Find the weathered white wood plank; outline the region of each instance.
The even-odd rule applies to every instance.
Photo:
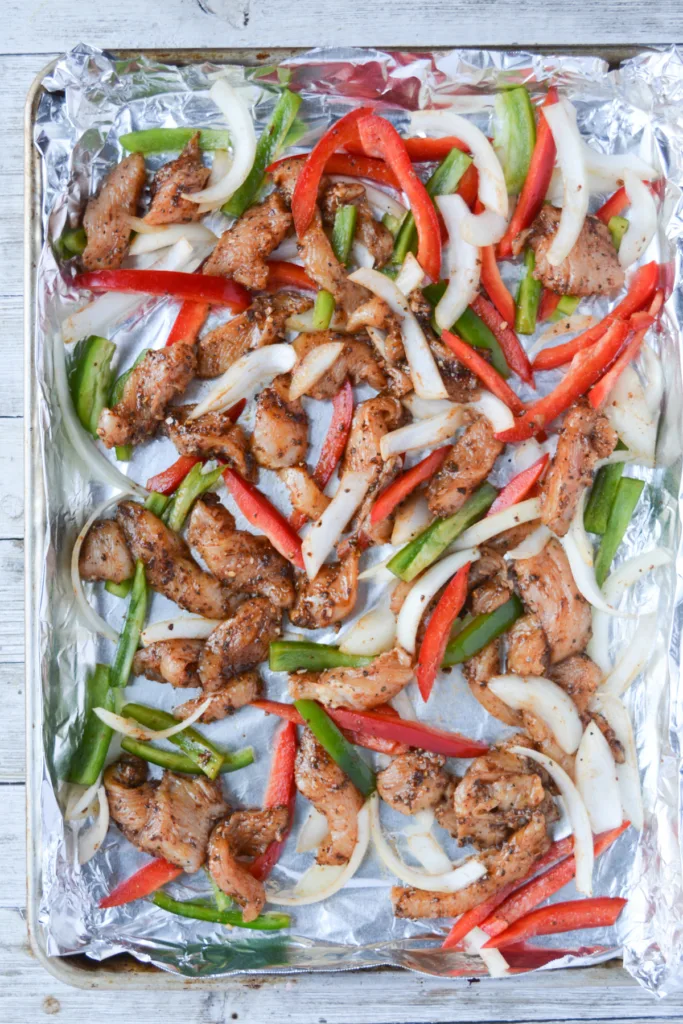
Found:
[[[23,537],[23,420],[19,418],[13,419],[0,419],[0,479],[4,482],[0,494],[0,538],[17,539]]]
[[[21,295],[11,296],[0,294],[0,322],[2,333],[1,351],[2,355],[2,370],[0,374],[0,417],[21,417],[23,413],[23,315],[21,303]],[[21,459],[22,443],[21,438],[17,438],[17,454]],[[0,236],[3,230],[0,223]]]
[[[0,540],[0,637],[0,666],[9,663],[21,665],[24,657],[23,582],[23,543],[19,540]]]
[[[2,664],[0,668],[0,698],[2,705],[3,730],[7,740],[0,745],[0,787],[6,783],[21,783],[25,777],[25,720],[24,703],[25,689],[24,668],[23,664]],[[0,800],[2,800],[2,788],[0,788]]]

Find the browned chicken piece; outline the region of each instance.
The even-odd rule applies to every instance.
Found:
[[[390,609],[396,617],[399,613],[408,594],[412,588],[414,581],[407,581],[399,580],[392,592],[390,600]]]
[[[380,797],[394,809],[405,815],[412,815],[424,810],[435,808],[441,801],[448,787],[449,777],[445,767],[446,758],[441,755],[419,750],[412,750],[394,758],[391,764],[377,775],[377,787]]]
[[[559,439],[557,449],[541,487],[541,520],[558,536],[564,536],[568,530],[583,491],[592,481],[593,471],[597,461],[610,455],[618,441],[618,436],[605,417],[592,408],[584,398],[572,406],[565,417]]]
[[[137,651],[133,661],[133,674],[164,683],[169,683],[174,687],[180,688],[201,686],[198,670],[199,659],[205,642],[199,639],[172,639],[153,643]]]
[[[210,276],[223,276],[231,278],[248,288],[259,290],[266,288],[268,275],[267,257],[280,245],[293,226],[291,214],[278,193],[273,193],[260,203],[248,209],[231,228],[224,232],[204,266],[203,273]]]
[[[535,747],[562,767],[573,780],[575,767],[575,756],[567,754],[558,744],[553,732],[541,718],[529,712],[523,712],[524,730],[532,741]]]
[[[362,551],[371,546],[389,542],[393,531],[394,517],[393,513],[377,523],[371,523],[371,512],[377,498],[403,471],[403,459],[399,456],[392,456],[385,462],[379,475],[369,488],[349,527],[349,535],[338,548],[340,555],[347,545],[359,545]]]
[[[287,333],[286,320],[291,316],[311,308],[313,304],[309,298],[293,292],[282,291],[272,295],[256,296],[251,306],[244,312],[209,332],[200,339],[197,345],[197,376],[202,379],[210,379],[221,375],[238,359],[251,350],[282,341]]]
[[[459,783],[460,779],[449,773],[447,785],[441,800],[434,809],[435,817],[437,824],[453,835],[457,832],[457,818],[454,806],[454,796],[456,787]]]
[[[522,676],[544,676],[548,668],[550,652],[547,637],[537,617],[532,614],[527,614],[516,621],[507,635],[507,671],[511,674]]]
[[[235,602],[229,589],[209,573],[202,570],[192,557],[185,541],[143,506],[131,501],[126,501],[119,504],[116,517],[122,527],[130,549],[135,558],[144,561],[148,585],[186,610],[213,619],[223,619],[234,612]]]
[[[104,408],[100,415],[97,431],[99,437],[107,448],[139,443],[154,433],[166,414],[166,410],[173,399],[183,393],[194,376],[196,361],[194,346],[190,343],[179,341],[172,346],[148,351],[141,362],[133,368],[124,386],[121,400],[112,409]]]
[[[526,609],[536,615],[550,646],[550,663],[555,664],[574,654],[583,652],[589,641],[592,631],[590,606],[578,591],[565,552],[558,540],[551,538],[540,553],[528,558],[515,560],[510,566],[510,572]]]
[[[625,753],[623,745],[617,738],[613,729],[602,715],[596,712],[591,712],[590,717],[602,732],[610,747],[614,759],[617,764],[622,764],[625,760]]]
[[[535,267],[533,276],[547,288],[558,293],[585,296],[597,294],[612,294],[623,286],[625,277],[608,227],[594,216],[586,217],[577,241],[567,257],[557,267],[548,263],[547,254],[558,231],[562,210],[545,203],[528,233],[524,231],[515,242],[513,249],[517,254],[525,244],[535,251]]]
[[[374,482],[380,477],[384,464],[380,450],[381,438],[387,433],[401,426],[404,420],[404,410],[397,398],[384,394],[360,403],[355,410],[342,464],[342,471],[349,471],[372,474]]]
[[[331,707],[344,707],[356,710],[368,710],[386,703],[399,693],[413,678],[413,669],[410,654],[398,647],[380,655],[371,663],[363,667],[328,669],[320,673],[304,672],[291,674],[289,678],[289,691],[293,699],[313,699]]]
[[[87,244],[82,256],[83,265],[88,270],[116,269],[120,267],[128,249],[131,234],[130,217],[135,215],[145,184],[146,176],[144,159],[141,153],[132,153],[113,169],[105,180],[97,196],[88,201],[83,220],[83,224],[87,237]]]
[[[215,822],[227,813],[228,808],[223,799],[220,781],[214,782],[201,775],[195,777],[181,776],[165,770],[160,781],[146,781],[147,766],[136,765],[132,772],[123,758],[106,768],[104,780],[111,816],[129,841],[142,851],[156,857],[161,857],[189,873],[196,872],[205,862],[209,836]]]
[[[297,466],[280,470],[278,475],[288,489],[289,496],[294,512],[302,514],[312,520],[317,520],[331,501],[318,486],[306,466]]]
[[[343,560],[334,564],[323,565],[314,580],[309,580],[304,573],[296,574],[296,601],[289,614],[293,626],[309,629],[323,628],[344,620],[353,609],[356,603],[358,587],[358,569],[359,553],[352,548]]]
[[[470,567],[468,574],[468,592],[471,594],[484,583],[507,574],[507,565],[502,555],[487,544],[480,546],[480,556]]]
[[[344,772],[317,742],[309,729],[305,728],[302,732],[296,759],[295,778],[297,789],[305,797],[327,818],[329,833],[319,847],[316,860],[321,865],[340,865],[349,861],[357,841],[358,827],[357,816],[363,802],[362,796]]]
[[[591,716],[588,712],[588,706],[594,694],[603,681],[604,675],[598,665],[585,654],[581,654],[572,656],[553,666],[549,673],[549,678],[562,687],[573,700],[584,722],[588,722]]]
[[[95,520],[83,542],[79,557],[79,572],[82,579],[92,581],[109,580],[120,584],[134,575],[135,565],[127,546],[125,536],[116,520]]]
[[[239,857],[254,858],[262,855],[271,843],[281,841],[286,831],[289,821],[289,811],[285,805],[268,808],[234,812],[229,818],[226,833],[233,849]]]
[[[308,419],[300,399],[289,401],[289,395],[291,378],[287,375],[275,379],[271,387],[266,388],[258,395],[255,420],[251,441],[252,452],[258,464],[263,467],[275,470],[302,464],[305,460],[308,444]]]
[[[489,851],[478,858],[487,867],[487,874],[477,881],[454,893],[442,893],[399,887],[392,887],[391,897],[395,915],[400,918],[449,918],[456,917],[478,906],[505,886],[524,878],[534,865],[550,848],[551,842],[543,815],[535,813],[531,817],[529,822],[512,835],[500,849]]]
[[[521,713],[513,710],[499,698],[492,693],[488,687],[488,683],[493,676],[500,674],[500,639],[491,642],[479,652],[463,664],[463,671],[472,694],[485,710],[494,717],[507,725],[519,728],[523,727],[523,718]]]
[[[358,211],[355,234],[355,238],[368,249],[375,261],[375,266],[379,268],[385,265],[391,258],[394,246],[394,239],[390,231],[380,222],[375,219],[367,199],[364,186],[360,183],[340,182],[327,187],[323,194],[321,204],[324,223],[329,227],[333,226],[336,213],[341,205],[354,205]]]
[[[217,824],[210,836],[208,847],[208,866],[211,876],[220,889],[228,895],[241,907],[244,921],[249,922],[256,919],[265,905],[266,897],[263,883],[252,876],[247,863],[239,859],[239,851],[233,843],[237,836],[230,824],[231,819],[225,819]]]
[[[202,190],[205,186],[210,175],[210,168],[203,164],[199,143],[200,133],[196,132],[178,157],[164,165],[156,173],[151,187],[152,202],[144,221],[152,225],[162,225],[198,221],[202,215],[199,204],[183,198],[183,194],[189,194]]]
[[[199,673],[205,693],[216,692],[235,676],[255,667],[268,658],[270,642],[275,641],[281,632],[281,612],[266,598],[258,597],[244,601],[233,616],[222,623],[211,633],[205,644],[200,661]]]
[[[512,592],[512,586],[506,576],[499,575],[483,583],[472,592],[471,599],[471,610],[474,615],[488,614],[496,610],[509,600]]]
[[[487,549],[492,550],[501,555],[503,555],[517,547],[524,540],[540,526],[540,520],[535,520],[531,522],[517,525],[503,532],[497,536],[487,541]]]
[[[311,398],[320,400],[333,398],[348,378],[355,385],[367,383],[376,390],[382,390],[387,384],[387,378],[380,366],[368,341],[360,337],[351,337],[331,331],[323,331],[312,333],[302,333],[291,343],[301,361],[311,351],[323,344],[332,343],[343,343],[344,347],[338,357],[324,376],[307,392]]]
[[[189,520],[188,539],[190,544],[200,555],[212,573],[235,592],[267,597],[276,608],[289,608],[294,603],[295,595],[291,564],[275,549],[267,538],[236,529],[234,517],[216,495],[206,494],[195,503]]]
[[[233,714],[237,709],[250,703],[259,697],[261,686],[261,681],[258,673],[252,671],[243,673],[235,677],[211,695],[212,699],[211,703],[199,718],[199,722],[206,723],[221,720]],[[176,718],[185,719],[194,713],[208,698],[205,693],[176,707],[173,712]],[[200,681],[196,685],[202,685]]]
[[[432,479],[427,490],[428,503],[431,513],[442,518],[458,511],[476,487],[488,477],[498,456],[504,447],[502,443],[496,440],[490,421],[484,417],[479,417],[468,427],[456,442],[439,471]]]
[[[233,421],[226,412],[209,412],[195,419],[187,419],[196,406],[192,404],[173,407],[163,421],[161,431],[171,439],[179,454],[205,459],[217,459],[232,467],[247,479],[253,479],[255,474],[255,466],[249,446],[249,441],[241,426]]]
[[[272,170],[268,172],[274,183],[277,190],[284,200],[287,206],[291,206],[292,195],[299,175],[307,159],[305,155],[291,157],[278,161]],[[319,196],[329,185],[329,179],[323,175],[319,188]]]

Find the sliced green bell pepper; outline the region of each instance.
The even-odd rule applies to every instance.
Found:
[[[197,463],[190,471],[180,484],[166,506],[162,516],[163,520],[170,529],[177,531],[181,530],[194,503],[199,497],[217,484],[221,477],[224,465],[205,473],[203,463]]]
[[[541,282],[532,277],[535,266],[535,255],[533,249],[527,249],[524,258],[525,273],[520,282],[517,294],[516,304],[515,328],[518,333],[529,335],[535,332],[542,287]]]
[[[376,779],[374,773],[360,755],[357,750],[344,736],[317,701],[301,699],[294,702],[297,709],[308,725],[315,738],[364,796],[368,796],[376,789]]]
[[[451,194],[455,192],[465,172],[472,162],[472,158],[457,148],[453,148],[435,170],[426,183],[425,187],[428,193],[432,197]],[[416,252],[418,238],[414,215],[410,211],[404,219],[396,238],[392,259],[392,263],[396,265],[403,263],[409,251]]]
[[[118,583],[110,580],[105,582],[105,590],[114,596],[122,599],[128,597],[133,585],[133,577]]]
[[[82,254],[87,246],[87,236],[83,227],[79,227],[75,229],[65,229],[55,245],[59,255],[65,259]]]
[[[520,193],[527,177],[536,139],[535,115],[528,91],[523,85],[497,93],[494,103],[494,145],[503,169],[508,192],[516,194]]]
[[[519,598],[514,594],[507,602],[492,612],[475,616],[469,623],[465,624],[456,637],[448,643],[442,665],[447,666],[461,664],[471,658],[499,636],[509,630],[516,620],[524,614],[524,608]]]
[[[281,671],[292,672],[302,669],[313,671],[322,671],[326,669],[341,667],[360,667],[370,663],[375,659],[370,656],[355,655],[344,653],[335,646],[305,641],[275,641],[270,643],[269,658],[269,666],[272,671]]]
[[[114,695],[110,685],[110,671],[108,666],[98,664],[90,674],[87,683],[87,700],[85,724],[80,743],[72,759],[68,774],[68,781],[88,787],[95,783],[103,768],[114,731],[102,722],[94,712],[94,708],[101,707],[114,712]]]
[[[603,466],[597,471],[586,505],[584,513],[584,526],[587,531],[601,535],[606,531],[610,512],[614,503],[619,483],[625,467],[625,463],[616,463],[611,465]],[[626,450],[626,446],[619,440],[615,450]]]
[[[559,301],[557,306],[550,318],[550,322],[557,322],[573,314],[580,305],[581,297],[573,296],[562,296]]]
[[[497,338],[483,321],[469,306],[451,328],[460,337],[473,347],[488,350],[491,354],[491,361],[498,373],[506,379],[510,376],[510,371]],[[444,281],[423,287],[423,294],[433,307],[437,305],[445,292],[448,284]],[[440,336],[441,330],[434,321],[433,326],[436,334]]]
[[[645,482],[637,478],[623,478],[619,480],[616,493],[594,565],[596,581],[601,588],[605,581],[615,555],[630,522],[643,490]]]
[[[150,899],[155,905],[164,910],[182,917],[211,922],[228,926],[263,931],[281,930],[289,927],[291,920],[290,915],[271,911],[261,915],[251,922],[245,922],[241,911],[231,910],[224,910],[194,901],[177,901],[162,890],[157,890]]]
[[[623,217],[616,215],[611,217],[608,223],[608,227],[615,249],[619,251],[622,240],[629,226],[629,221]]]
[[[113,376],[111,361],[116,349],[115,344],[107,339],[94,335],[80,341],[75,350],[69,373],[69,383],[75,410],[82,425],[93,437],[97,437],[97,428],[100,415],[107,403]]]
[[[231,756],[221,751],[193,727],[189,727],[182,732],[168,738],[173,745],[178,746],[191,761],[200,768],[202,772],[212,779],[217,777],[225,760]],[[125,705],[121,712],[124,717],[132,718],[147,728],[160,731],[178,724],[178,719],[167,712],[136,703],[130,703]]]
[[[170,771],[191,774],[198,774],[203,773],[201,767],[182,752],[171,751],[128,737],[124,737],[121,742],[122,749],[140,758]],[[254,759],[253,748],[248,747],[231,754],[223,754],[224,760],[220,767],[220,774],[224,774],[239,770],[253,763]]]
[[[333,317],[335,309],[335,301],[333,295],[327,291],[322,289],[317,292],[314,306],[313,315],[313,328],[317,331],[323,331],[328,329]]]
[[[188,144],[197,131],[201,132],[199,142],[201,150],[228,150],[230,145],[230,136],[226,130],[205,128],[201,129],[177,127],[179,128],[154,128],[127,133],[119,137],[121,147],[129,152],[138,152],[147,154],[180,151]]]
[[[166,496],[158,492],[151,492],[148,496],[145,502],[145,508],[153,513],[156,517],[161,517],[165,510],[169,502],[169,498]]]
[[[346,266],[349,261],[356,228],[358,211],[356,206],[352,204],[346,204],[337,208],[334,221],[331,242],[334,253],[338,261]]]
[[[127,685],[134,657],[138,647],[141,633],[147,613],[148,595],[144,563],[138,559],[136,567],[126,619],[120,636],[111,671],[111,686],[116,687],[123,687]]]

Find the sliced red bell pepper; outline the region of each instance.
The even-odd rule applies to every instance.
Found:
[[[561,295],[548,289],[544,288],[542,292],[537,315],[537,322],[541,323],[547,320],[555,311],[562,297]]]
[[[421,644],[415,673],[420,693],[424,702],[428,701],[438,672],[441,666],[452,626],[462,608],[467,596],[467,583],[470,563],[466,563],[449,581],[430,618]]]
[[[477,200],[479,185],[479,177],[477,169],[472,163],[467,169],[462,177],[458,187],[455,192],[462,197],[468,207],[472,210]]]
[[[294,807],[296,798],[295,765],[297,750],[297,742],[296,725],[287,721],[280,730],[275,742],[270,776],[263,803],[264,809],[284,806],[288,807],[288,823],[281,840],[271,842],[265,851],[253,861],[249,868],[250,873],[260,881],[264,881],[269,875],[283,850],[292,827],[294,815]]]
[[[328,158],[325,167],[325,172],[329,174],[344,175],[365,178],[381,185],[389,186],[400,191],[400,184],[391,168],[383,161],[366,156],[354,155],[346,153],[336,153]]]
[[[540,948],[524,942],[520,942],[505,947],[505,959],[510,967],[510,973],[523,973],[527,971],[537,969],[565,956],[584,957],[607,951],[608,947],[602,945],[582,946],[574,949],[560,948]]]
[[[589,392],[588,397],[591,406],[596,409],[600,407],[607,398],[625,369],[636,357],[647,333],[659,312],[663,303],[664,296],[663,291],[658,291],[647,315],[641,312],[633,314],[630,321],[631,327],[635,329],[635,333],[606,374],[600,380]]]
[[[276,260],[268,260],[268,277],[266,290],[270,292],[283,288],[292,287],[297,289],[317,292],[318,287],[306,273],[303,267],[286,261]]]
[[[169,346],[180,340],[195,342],[211,308],[209,303],[185,300],[182,304],[165,345]]]
[[[157,858],[144,866],[126,880],[115,887],[110,894],[102,899],[99,904],[100,909],[106,909],[126,904],[138,899],[146,897],[183,873],[183,868],[174,865],[162,858]]]
[[[229,467],[223,471],[223,477],[227,487],[242,513],[248,521],[266,535],[276,549],[286,558],[299,568],[304,569],[302,550],[302,541],[285,518],[255,486],[244,479],[236,470]]]
[[[377,752],[390,754],[396,756],[401,753],[405,753],[409,749],[407,745],[381,736],[373,736],[359,729],[353,730],[342,727],[342,732],[349,741],[355,744]],[[274,714],[296,725],[305,725],[304,720],[294,705],[268,700],[256,700],[250,704],[269,714]],[[327,713],[332,717],[338,712],[326,708]]]
[[[419,484],[431,478],[441,466],[453,446],[448,445],[433,451],[417,464],[402,474],[381,493],[373,505],[370,516],[371,523],[375,524],[386,519],[403,500],[414,491]]]
[[[357,122],[362,144],[371,155],[382,157],[396,176],[402,190],[408,198],[418,232],[418,261],[427,276],[434,282],[439,280],[441,261],[441,239],[439,223],[435,206],[424,185],[416,173],[403,140],[390,122],[378,116],[368,116]]]
[[[119,269],[94,271],[77,275],[74,281],[75,286],[95,292],[110,292],[137,293],[202,302],[229,307],[233,312],[241,312],[248,308],[252,300],[249,292],[241,285],[230,279],[183,272],[146,269]]]
[[[520,398],[509,386],[492,365],[470,346],[456,335],[448,331],[444,330],[440,336],[461,362],[471,370],[481,380],[485,387],[505,403],[516,415],[525,411],[526,407]]]
[[[515,321],[515,304],[514,299],[502,280],[496,259],[494,245],[480,248],[481,266],[481,282],[493,304],[507,326],[511,327]],[[493,332],[493,326],[488,325]]]
[[[518,201],[505,234],[498,244],[497,253],[499,259],[508,259],[513,255],[512,244],[522,230],[530,226],[540,211],[549,187],[556,156],[556,149],[554,139],[541,108],[537,124],[536,141],[529,166],[529,170]],[[558,102],[557,89],[551,87],[542,106],[548,106]]]
[[[605,224],[608,224],[611,217],[620,215],[629,207],[630,203],[625,186],[622,186],[596,211],[595,216]]]
[[[173,493],[195,465],[202,460],[196,457],[184,455],[179,457],[177,461],[165,470],[148,479],[146,486],[147,490],[165,495],[169,495]],[[246,406],[246,399],[242,399],[224,413],[235,423]]]
[[[534,386],[533,372],[528,357],[513,328],[514,322],[514,312],[511,320],[507,320],[496,307],[479,294],[470,306],[492,332],[498,341],[510,369],[514,372],[526,383]]]
[[[519,920],[500,934],[491,938],[484,944],[483,949],[501,948],[534,936],[562,933],[587,928],[611,926],[615,923],[627,902],[626,899],[614,897],[597,897],[565,902],[537,909]]]
[[[360,107],[348,113],[327,130],[311,151],[298,177],[292,198],[291,206],[296,231],[299,238],[305,233],[313,218],[317,201],[319,184],[329,158],[348,141],[358,138],[357,122],[372,112],[369,108]]]
[[[453,136],[440,138],[403,138],[402,140],[410,157],[413,162],[430,162],[441,161],[450,153],[453,148],[457,148],[464,152],[469,152],[469,146]],[[357,131],[352,130],[344,147],[350,154],[366,155],[366,150]]]
[[[525,499],[529,493],[542,476],[551,457],[546,453],[533,464],[515,476],[500,492],[488,511],[487,516],[500,512],[513,505]]]

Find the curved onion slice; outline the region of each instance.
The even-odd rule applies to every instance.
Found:
[[[355,622],[339,641],[339,649],[344,652],[350,654],[375,656],[391,649],[394,645],[396,634],[396,617],[387,603],[383,603],[368,612]]]
[[[318,333],[320,329],[314,322],[315,311],[312,305],[311,308],[300,313],[296,313],[289,316],[284,325],[290,330],[302,333]],[[349,333],[346,328],[346,318],[341,316],[336,310],[334,314],[329,326],[330,330],[340,333]]]
[[[462,533],[451,546],[451,550],[457,551],[482,544],[501,533],[516,526],[535,520],[540,517],[540,498],[530,498],[484,518]]]
[[[295,235],[291,235],[283,240],[280,244],[277,249],[270,254],[269,259],[289,261],[299,260],[298,241]]]
[[[652,653],[652,644],[657,628],[657,614],[650,614],[642,617],[627,649],[603,682],[600,687],[600,691],[619,697],[626,691],[643,670],[648,662]]]
[[[375,262],[375,257],[367,247],[359,241],[354,239],[351,249],[352,260],[357,267],[365,269],[373,269]]]
[[[596,723],[590,722],[581,739],[575,762],[575,773],[576,785],[586,808],[593,832],[597,834],[618,827],[622,819],[621,801],[615,763],[608,743]]]
[[[486,966],[491,977],[504,977],[510,969],[508,964],[500,950],[496,949],[486,949],[482,948],[491,937],[479,927],[475,927],[464,937],[463,942],[465,951],[479,956]]]
[[[207,187],[212,187],[219,183],[227,174],[232,164],[232,159],[228,150],[216,150],[214,152],[209,179],[208,178]],[[198,206],[200,214],[211,212],[216,208],[214,203],[205,203]]]
[[[495,432],[501,432],[508,429],[514,425],[514,418],[512,413],[508,406],[497,397],[490,392],[482,390],[479,399],[468,404],[468,408],[475,409],[489,420]]]
[[[530,758],[543,766],[550,775],[560,791],[574,834],[574,853],[576,864],[576,890],[586,896],[592,895],[592,879],[594,860],[594,851],[591,827],[586,808],[576,787],[569,776],[560,765],[548,756],[530,748],[512,747],[511,752],[520,756]]]
[[[425,275],[423,270],[418,261],[412,252],[408,252],[406,256],[400,271],[395,280],[396,285],[405,296],[408,296],[413,290],[421,285]]]
[[[383,435],[380,441],[380,450],[382,458],[386,461],[393,456],[413,450],[424,449],[441,443],[452,437],[457,428],[462,425],[466,417],[465,406],[453,405],[449,410],[427,419],[419,420]]]
[[[411,495],[401,503],[395,513],[391,544],[397,547],[403,546],[420,533],[431,521],[433,517],[429,509],[427,500],[423,493],[418,492]]]
[[[516,547],[507,552],[503,557],[507,560],[513,560],[533,557],[539,554],[545,547],[552,534],[548,527],[541,525],[528,536]]]
[[[64,819],[68,822],[82,819],[88,816],[95,801],[99,788],[103,782],[101,772],[95,783],[88,787],[76,784],[69,784],[64,814]]]
[[[131,255],[137,255],[165,248],[183,239],[189,242],[211,242],[215,244],[218,240],[216,235],[207,227],[200,223],[189,223],[187,224],[176,224],[158,228],[152,232],[141,233],[136,236],[131,245],[129,251]]]
[[[631,456],[650,466],[654,465],[659,409],[652,411],[648,404],[645,391],[633,365],[629,365],[622,372],[611,391],[603,412],[628,449]]]
[[[504,236],[507,226],[506,218],[492,211],[488,210],[480,214],[469,212],[463,219],[461,226],[462,239],[472,246],[481,247],[497,243]]]
[[[576,313],[552,324],[539,336],[538,340],[529,351],[529,355],[535,354],[537,350],[544,348],[548,341],[553,340],[565,334],[577,334],[586,330],[595,325],[597,322],[596,318],[590,315]]]
[[[254,390],[270,382],[277,375],[290,372],[296,363],[296,354],[291,345],[282,343],[265,346],[249,352],[235,361],[217,381],[207,397],[198,403],[186,419],[193,420],[209,412],[219,412],[232,406],[243,398],[250,397]]]
[[[358,813],[358,838],[351,857],[347,863],[342,865],[312,865],[300,878],[292,890],[278,890],[271,885],[267,886],[267,899],[270,904],[290,906],[301,906],[319,902],[331,896],[338,891],[351,879],[362,863],[368,847],[371,832],[369,810],[371,802],[378,800],[375,793],[365,804]]]
[[[348,523],[362,502],[371,484],[369,475],[356,472],[346,472],[341,478],[337,489],[330,503],[319,518],[312,524],[303,540],[302,549],[304,563],[309,580],[315,578],[326,558],[341,536]]]
[[[435,318],[439,328],[449,330],[465,311],[477,294],[481,273],[481,260],[479,249],[465,240],[462,233],[463,223],[469,215],[468,207],[460,195],[436,196],[436,202],[447,227],[449,238],[444,255],[448,270],[449,283],[442,297],[435,308]]]
[[[387,583],[396,582],[397,577],[386,567],[398,549],[394,548],[386,558],[381,561],[376,563],[362,571],[358,576],[359,580],[364,580],[375,579],[379,582],[383,582]]]
[[[206,639],[221,624],[222,620],[214,620],[191,614],[172,619],[162,620],[148,625],[141,633],[141,641],[144,647],[156,642],[174,639]]]
[[[631,721],[628,711],[620,699],[615,694],[598,691],[591,700],[590,708],[603,716],[613,731],[624,752],[624,763],[615,765],[619,789],[621,806],[625,817],[638,831],[642,830],[644,822],[644,814],[636,747]]]
[[[647,381],[647,387],[645,391],[645,396],[648,407],[653,416],[659,416],[664,389],[664,375],[660,359],[646,342],[640,349],[640,354]]]
[[[311,349],[297,365],[292,374],[289,395],[289,400],[293,402],[311,390],[315,385],[331,368],[340,356],[345,344],[341,342],[328,342]]]
[[[599,181],[609,182],[609,188],[595,189],[599,191],[608,191],[616,185],[625,181],[627,172],[635,173],[639,179],[654,181],[659,173],[649,164],[634,153],[614,154],[606,154],[592,148],[582,137],[581,144],[584,165],[595,179],[597,185]],[[575,111],[572,106],[574,121],[576,117]]]
[[[570,696],[557,684],[543,677],[506,675],[492,677],[488,684],[490,690],[513,710],[530,712],[542,719],[552,732],[559,746],[568,754],[573,754],[577,749],[581,741],[583,730],[581,722],[576,706]]]
[[[101,721],[117,732],[138,740],[160,740],[169,738],[183,731],[197,721],[212,702],[214,696],[209,696],[192,714],[175,725],[163,730],[152,730],[141,725],[133,719],[124,717],[101,707],[94,708],[94,712]]]
[[[608,601],[614,602],[631,586],[648,573],[660,567],[671,564],[673,560],[672,554],[664,548],[658,547],[640,554],[626,561],[609,575],[603,587],[604,594]]]
[[[380,272],[367,268],[362,268],[349,275],[350,280],[363,286],[386,302],[389,306],[392,312],[402,317],[401,332],[412,381],[418,396],[425,399],[446,399],[448,395],[440,375],[433,355],[418,321],[410,309],[407,299],[392,280]]]
[[[97,802],[98,808],[96,820],[88,830],[78,837],[78,861],[81,866],[89,862],[99,849],[107,834],[109,823],[109,807],[105,787],[100,784],[97,794]]]
[[[417,579],[404,601],[397,620],[397,639],[400,646],[411,653],[415,653],[417,631],[422,617],[431,600],[446,582],[467,563],[475,561],[481,556],[476,548],[468,548],[443,558]]]
[[[388,214],[401,221],[407,212],[406,207],[386,192],[362,180],[368,202],[383,214]],[[329,178],[333,183],[340,182],[357,185],[360,178],[343,175],[330,175]]]
[[[619,616],[623,614],[610,605],[597,583],[593,566],[593,551],[584,526],[584,509],[587,491],[583,491],[568,531],[560,540],[567,556],[576,586],[585,599],[595,608],[608,615]],[[625,617],[635,617],[627,615]]]
[[[452,869],[452,862],[438,841],[431,833],[431,831],[409,834],[406,839],[406,844],[410,852],[420,863],[429,875],[441,875],[446,874]]]
[[[328,822],[326,816],[319,811],[315,807],[311,807],[307,818],[300,830],[297,838],[296,849],[296,853],[306,853],[317,849],[328,834],[329,830]]]
[[[414,391],[400,398],[405,408],[410,412],[414,419],[426,419],[448,411],[453,408],[456,404],[447,399],[428,400],[420,398]]]
[[[248,107],[238,92],[230,86],[224,78],[219,78],[212,86],[209,92],[210,97],[223,114],[226,121],[231,143],[232,161],[224,177],[218,182],[197,192],[184,194],[182,198],[198,204],[209,204],[213,207],[218,207],[230,198],[246,179],[252,168],[256,152],[257,141],[252,118]]]
[[[547,259],[551,266],[558,266],[567,257],[578,239],[588,211],[589,195],[581,138],[571,106],[565,99],[557,103],[543,107],[541,115],[545,117],[556,145],[558,162],[563,175],[563,204],[559,227],[546,254]]]
[[[650,190],[643,182],[640,176],[631,170],[624,170],[624,185],[630,202],[629,221],[628,228],[621,241],[618,254],[619,261],[622,267],[629,267],[639,259],[654,237],[657,227],[657,210],[654,198]]]

